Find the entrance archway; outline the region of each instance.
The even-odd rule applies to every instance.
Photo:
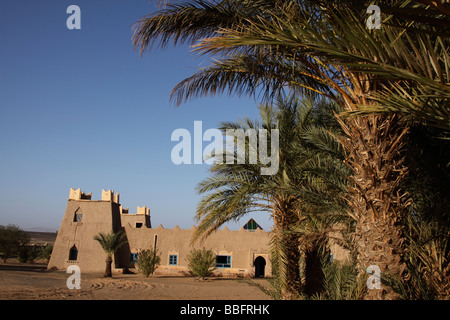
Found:
[[[261,256],[259,256],[255,259],[254,263],[255,269],[255,278],[264,278],[265,276],[265,269],[266,263],[265,259]]]

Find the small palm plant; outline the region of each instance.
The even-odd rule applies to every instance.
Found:
[[[213,251],[204,249],[201,250],[197,249],[193,249],[187,258],[188,262],[189,262],[188,267],[191,273],[203,280],[205,277],[210,275],[215,269],[216,260],[216,256]]]
[[[150,275],[154,273],[157,267],[160,263],[161,259],[156,249],[149,249],[147,250],[143,250],[139,252],[137,264],[137,268],[145,277],[149,277]]]
[[[48,261],[49,262],[53,249],[53,246],[51,245],[47,245],[45,246],[40,248],[39,252],[39,256],[40,258],[45,260],[48,265]]]
[[[106,263],[106,267],[104,277],[112,277],[112,271],[111,267],[112,261],[112,257],[117,250],[123,245],[127,242],[124,233],[120,232],[115,233],[112,231],[108,234],[100,233],[95,236],[94,240],[98,241],[107,255]]]

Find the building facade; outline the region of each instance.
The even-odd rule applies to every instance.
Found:
[[[92,200],[92,195],[71,188],[65,213],[59,229],[48,268],[65,269],[71,265],[79,265],[81,272],[104,272],[106,256],[101,246],[94,238],[98,233],[122,232],[126,235],[127,244],[123,245],[113,258],[113,272],[121,272],[132,271],[134,267],[134,262],[139,251],[152,248],[156,248],[162,260],[154,274],[179,275],[188,275],[188,264],[187,257],[193,248],[212,250],[216,255],[216,268],[214,272],[216,276],[234,277],[263,277],[271,275],[271,268],[269,256],[269,232],[265,231],[252,219],[238,231],[231,231],[226,227],[215,232],[201,242],[191,243],[195,227],[188,229],[181,229],[177,226],[171,229],[166,229],[161,225],[155,228],[152,227],[149,207],[138,207],[136,213],[132,214],[120,205],[119,195],[110,190],[102,190],[101,200]]]

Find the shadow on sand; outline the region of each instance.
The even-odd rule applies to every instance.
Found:
[[[20,271],[37,272],[47,271],[47,266],[46,264],[36,263],[31,264],[15,263],[0,263],[0,270],[11,271]]]

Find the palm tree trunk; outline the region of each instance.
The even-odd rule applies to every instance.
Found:
[[[112,257],[110,256],[108,256],[106,260],[106,265],[104,277],[112,277]]]
[[[399,277],[403,275],[405,265],[402,260],[403,245],[402,226],[402,218],[406,212],[407,202],[398,184],[408,171],[403,163],[404,159],[402,150],[405,136],[408,132],[408,127],[400,123],[401,119],[394,115],[370,115],[347,120],[343,126],[348,136],[343,142],[347,152],[347,163],[353,171],[348,192],[348,200],[353,210],[351,214],[356,222],[357,264],[360,277],[366,277],[368,266],[377,266],[382,273],[389,273]],[[381,289],[368,289],[365,299],[395,299],[397,296],[392,289],[381,284]]]
[[[380,268],[381,273],[391,274],[396,276],[403,277],[405,268],[402,255],[403,247],[402,226],[390,219],[385,219],[373,220],[369,217],[363,217],[357,222],[356,235],[359,239],[358,244],[358,249],[357,264],[361,277],[367,275],[369,266],[376,266]],[[365,299],[370,300],[393,300],[398,298],[398,295],[390,288],[381,283],[381,288],[368,289]]]
[[[272,243],[275,257],[273,266],[280,280],[282,300],[291,300],[297,298],[299,294],[301,285],[299,267],[300,254],[299,245],[299,238],[298,234],[290,230],[298,220],[297,216],[292,209],[294,198],[284,199],[277,199],[274,208],[273,216],[274,220],[274,231],[272,237]]]

